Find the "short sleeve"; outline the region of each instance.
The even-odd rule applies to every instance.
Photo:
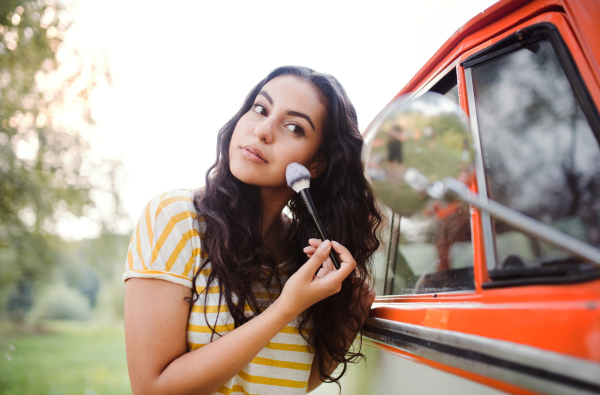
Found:
[[[123,277],[124,282],[131,278],[147,278],[164,280],[192,288],[192,280],[195,272],[206,257],[202,249],[202,239],[204,235],[205,224],[200,218],[196,220],[197,214],[193,202],[193,192],[189,190],[172,190],[164,193],[152,199],[146,206],[133,232],[129,245]]]

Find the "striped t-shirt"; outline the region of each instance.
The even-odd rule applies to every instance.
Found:
[[[172,190],[156,197],[149,202],[141,215],[130,241],[123,278],[123,282],[131,278],[148,278],[165,280],[191,288],[193,276],[208,257],[203,248],[202,242],[205,229],[203,221],[193,221],[198,216],[193,203],[193,191],[185,190]],[[299,333],[298,327],[300,318],[296,318],[275,336],[258,354],[253,360],[214,394],[305,394],[314,354],[310,350],[307,343]],[[207,293],[203,293],[210,270],[210,263],[202,270],[196,281],[196,286],[200,296],[192,308],[187,327],[187,345],[189,353],[220,337],[213,334],[208,325],[216,326],[216,331],[223,335],[234,329],[234,324],[226,303],[223,298],[219,306],[219,289],[217,281],[213,281]],[[268,292],[255,292],[255,296],[265,302],[272,297],[277,297],[279,290],[272,289],[262,290]]]

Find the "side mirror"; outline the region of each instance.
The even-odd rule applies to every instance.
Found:
[[[456,103],[444,96],[436,93],[427,92],[415,98],[405,95],[393,100],[377,117],[365,134],[365,141],[363,149],[363,159],[375,194],[386,204],[403,217],[426,216],[434,209],[435,201],[443,196],[443,186],[438,183],[448,176],[469,184],[474,178],[472,137],[468,125],[468,118]]]

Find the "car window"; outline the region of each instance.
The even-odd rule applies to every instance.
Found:
[[[400,224],[396,228],[398,232],[391,256],[390,274],[387,293],[396,295],[405,294],[457,291],[474,289],[470,215],[468,206],[455,202],[438,201],[426,210],[422,216],[408,218],[395,215]],[[410,139],[428,139],[434,145],[441,128],[449,128],[453,126],[445,123],[444,119],[439,119],[433,126],[421,130],[417,127],[406,131],[407,136],[406,150],[410,149]],[[456,69],[453,69],[429,90],[444,95],[458,103]]]
[[[472,67],[472,78],[487,193],[490,198],[526,215],[596,247],[600,247],[600,148],[596,137],[558,57],[552,42],[548,39],[542,39],[482,62]],[[496,259],[496,271],[491,270],[491,277],[499,271],[537,268],[543,269],[566,263],[580,263],[566,252],[521,232],[499,221],[492,220]]]

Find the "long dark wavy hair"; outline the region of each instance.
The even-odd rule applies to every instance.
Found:
[[[300,332],[312,348],[319,363],[321,381],[337,382],[345,372],[348,364],[363,356],[359,349],[347,351],[353,336],[360,328],[362,312],[360,307],[362,302],[369,297],[363,284],[371,280],[370,256],[380,247],[377,234],[383,219],[368,184],[360,158],[362,139],[358,129],[356,112],[340,83],[333,77],[305,67],[285,66],[274,70],[251,90],[239,111],[223,127],[218,134],[217,159],[206,173],[205,188],[196,194],[194,204],[206,227],[202,245],[209,257],[205,264],[209,263],[212,269],[207,279],[206,290],[217,281],[220,288],[221,300],[225,300],[237,328],[268,307],[258,301],[254,293],[258,283],[267,288],[281,288],[283,284],[282,276],[292,275],[307,259],[302,248],[308,244],[308,239],[320,237],[299,195],[295,195],[287,204],[292,217],[285,239],[291,256],[288,272],[282,273],[279,264],[263,243],[260,227],[262,220],[262,203],[258,187],[246,184],[235,178],[230,171],[229,147],[233,132],[239,119],[250,110],[258,94],[266,83],[279,76],[291,75],[310,83],[319,91],[326,110],[322,141],[318,154],[322,154],[326,160],[326,167],[320,175],[311,181],[310,192],[329,237],[347,247],[357,262],[356,270],[343,282],[341,291],[310,307],[301,317]],[[327,372],[337,363],[343,367],[338,377],[329,377]],[[198,271],[194,278],[193,302],[199,297],[195,287]],[[247,305],[253,312],[244,311]]]

